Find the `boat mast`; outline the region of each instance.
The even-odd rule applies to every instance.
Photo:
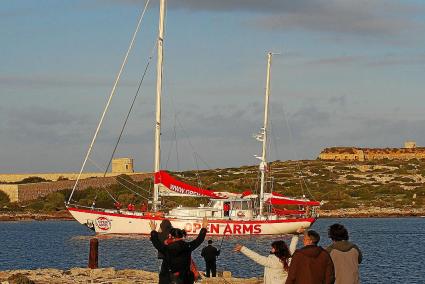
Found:
[[[166,0],[160,0],[160,5],[159,26],[157,44],[157,73],[156,96],[156,113],[155,136],[155,147],[154,168],[154,172],[157,173],[160,169],[160,146],[161,124],[161,100],[162,86],[163,64],[163,48],[164,28],[165,8]],[[157,211],[159,203],[159,184],[154,184],[153,211]]]
[[[259,215],[263,214],[264,193],[265,183],[265,176],[267,169],[267,158],[266,154],[267,146],[267,137],[268,115],[268,110],[270,90],[270,74],[272,55],[273,55],[270,51],[267,55],[268,58],[267,63],[266,89],[265,94],[264,124],[261,130],[260,135],[262,143],[262,155],[260,159],[261,161],[259,167],[261,174],[260,200]]]

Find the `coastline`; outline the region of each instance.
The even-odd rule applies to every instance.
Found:
[[[0,271],[0,283],[5,284],[14,283],[32,283],[27,281],[29,280],[33,283],[71,284],[76,283],[90,283],[131,284],[129,283],[138,284],[158,283],[158,273],[141,270],[131,269],[115,270],[117,269],[113,268],[101,268],[97,269],[81,268],[71,268],[70,270],[48,269],[24,270],[12,270]],[[264,282],[261,278],[232,278],[229,272],[224,272],[224,277],[209,278],[205,278],[199,283],[217,283],[240,284],[244,283],[249,284],[259,284]],[[19,279],[25,279],[26,282],[14,282]]]
[[[425,216],[425,208],[391,208],[371,207],[367,208],[363,207],[364,208],[351,208],[328,210],[319,210],[319,218],[381,218],[414,217],[420,217]],[[4,212],[0,213],[0,222],[5,221],[43,221],[54,220],[73,221],[74,219],[66,209],[61,211],[46,213],[22,212]]]

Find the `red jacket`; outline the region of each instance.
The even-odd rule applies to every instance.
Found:
[[[286,284],[297,284],[295,283],[304,284],[332,284],[335,280],[334,266],[331,258],[328,252],[319,246],[313,245],[309,245],[295,251],[291,261]]]

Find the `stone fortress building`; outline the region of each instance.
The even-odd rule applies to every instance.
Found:
[[[417,147],[415,141],[406,141],[403,148],[368,148],[346,147],[334,147],[326,148],[320,153],[318,158],[321,160],[350,161],[359,161],[382,160],[382,159],[397,160],[425,159],[425,147]]]
[[[28,173],[26,174],[0,174],[0,190],[7,194],[11,202],[26,201],[36,199],[40,197],[45,196],[52,192],[72,188],[78,176],[78,173]],[[81,175],[79,184],[77,190],[82,190],[91,187],[105,187],[118,182],[116,177],[122,174],[129,175],[135,181],[140,181],[151,175],[144,173],[138,173],[134,172],[133,158],[118,158],[112,160],[112,171],[105,174],[102,172],[92,172],[84,173]],[[39,177],[47,180],[46,182],[32,183],[16,183],[30,177]]]

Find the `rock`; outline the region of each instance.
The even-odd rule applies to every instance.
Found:
[[[104,277],[109,278],[115,276],[116,272],[114,268],[108,268],[102,269],[102,268],[100,269],[91,269],[90,272],[90,277],[93,278],[97,278]]]
[[[232,276],[231,272],[229,271],[223,271],[223,278],[231,278]]]
[[[35,284],[35,282],[31,280],[26,276],[20,273],[19,273],[11,276],[7,279],[10,284]]]
[[[86,268],[73,268],[67,271],[55,269],[18,270],[10,271],[0,271],[0,284],[30,284],[34,283],[63,284],[86,284],[90,283],[103,284],[137,284],[158,283],[158,273],[134,269],[115,270],[114,268],[90,269]],[[225,277],[207,278],[203,278],[201,283],[220,284],[260,284],[263,282],[261,278],[252,278],[248,279],[240,278],[232,278],[230,272],[224,272]],[[20,282],[13,282],[9,279],[17,279],[17,275],[21,275]]]
[[[70,275],[73,276],[77,276],[81,275],[88,276],[89,274],[89,273],[88,269],[82,268],[73,268],[69,270]]]

